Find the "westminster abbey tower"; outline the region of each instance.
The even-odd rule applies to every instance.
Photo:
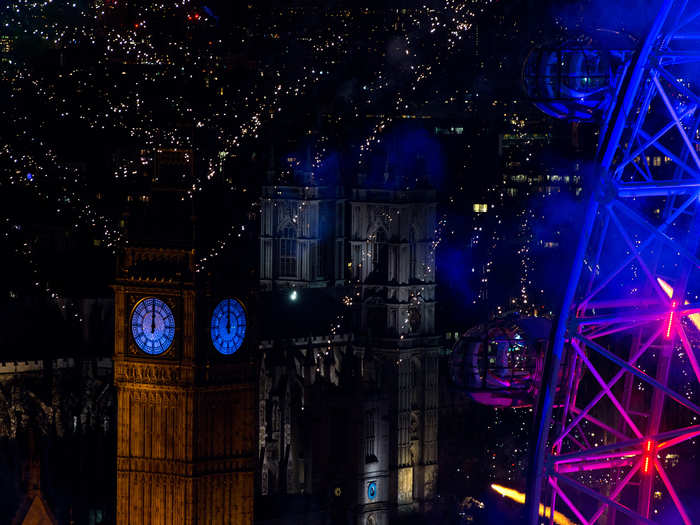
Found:
[[[261,204],[260,267],[261,301],[271,305],[271,330],[261,333],[260,350],[263,357],[259,389],[259,450],[262,462],[259,490],[265,495],[330,493],[338,520],[350,519],[359,525],[387,525],[394,517],[428,510],[436,491],[438,454],[438,341],[435,330],[435,247],[436,215],[435,191],[421,184],[407,185],[386,173],[383,183],[375,184],[359,178],[348,192],[336,187],[305,182],[265,187]]]

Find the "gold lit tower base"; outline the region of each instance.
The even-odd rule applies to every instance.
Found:
[[[253,523],[254,475],[256,427],[255,406],[255,368],[243,347],[233,355],[223,356],[213,349],[209,335],[209,321],[214,302],[196,286],[193,276],[193,253],[187,250],[139,248],[129,248],[122,254],[115,286],[115,336],[114,379],[118,394],[117,469],[117,524],[226,524],[245,525]],[[132,329],[132,312],[143,298],[157,298],[168,306],[174,318],[174,335],[167,349],[156,355],[146,353],[137,346]]]

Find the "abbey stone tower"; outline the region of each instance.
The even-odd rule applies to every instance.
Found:
[[[308,182],[264,187],[261,205],[260,259],[261,303],[269,305],[277,331],[261,332],[260,348],[262,357],[259,391],[259,451],[262,462],[259,491],[264,495],[329,493],[337,520],[365,525],[387,525],[393,516],[428,511],[436,489],[438,457],[438,360],[439,342],[435,332],[435,272],[434,249],[436,225],[435,191],[420,184],[406,185],[402,179],[385,175],[384,185],[357,181],[350,190]]]

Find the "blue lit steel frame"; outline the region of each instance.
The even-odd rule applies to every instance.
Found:
[[[538,518],[540,503],[575,517],[582,523],[654,523],[650,504],[653,491],[658,490],[672,503],[683,523],[691,523],[690,517],[657,453],[700,436],[700,425],[678,425],[678,414],[700,415],[700,407],[669,380],[670,370],[689,363],[696,393],[700,388],[700,369],[693,345],[691,315],[700,312],[700,303],[687,300],[700,294],[700,130],[700,93],[688,79],[693,72],[700,81],[700,8],[695,0],[661,0],[659,11],[647,35],[621,71],[616,83],[616,97],[603,122],[597,160],[598,184],[589,201],[576,254],[562,306],[537,407],[536,435],[531,447],[526,513],[529,525],[554,518]],[[572,373],[557,385],[562,352],[573,351],[584,378]],[[674,405],[674,418],[664,418],[664,404]],[[591,432],[605,435],[603,444],[590,442]],[[609,482],[604,487],[591,473],[605,473]],[[652,157],[666,158],[662,166],[649,165]]]

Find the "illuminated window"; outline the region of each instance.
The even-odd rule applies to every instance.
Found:
[[[479,204],[475,203],[474,205],[473,203],[473,209],[474,213],[486,213],[488,210],[488,205],[486,204]]]
[[[296,277],[297,271],[297,239],[296,230],[291,226],[287,226],[281,231],[280,240],[280,277]]]

